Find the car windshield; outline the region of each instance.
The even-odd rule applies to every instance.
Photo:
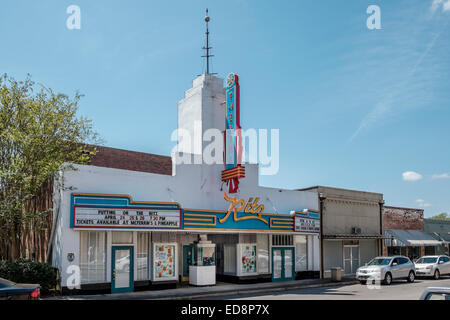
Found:
[[[388,265],[392,259],[390,258],[376,258],[372,260],[367,264],[371,266],[382,265]]]
[[[437,259],[436,257],[423,257],[419,259],[418,259],[416,263],[421,264],[436,263]]]

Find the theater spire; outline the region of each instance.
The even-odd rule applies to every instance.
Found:
[[[210,18],[208,15],[208,9],[206,9],[206,14],[205,18],[206,26],[206,47],[201,48],[204,50],[206,50],[206,55],[205,55],[201,57],[206,58],[206,74],[216,74],[214,73],[210,73],[210,58],[214,56],[212,55],[210,55],[210,49],[212,49],[212,47],[209,47],[209,26]]]

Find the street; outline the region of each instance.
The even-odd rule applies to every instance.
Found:
[[[395,281],[389,286],[382,286],[378,289],[370,289],[365,285],[356,284],[347,286],[325,287],[306,289],[295,290],[276,293],[261,294],[245,296],[231,296],[216,298],[217,299],[244,300],[415,300],[419,299],[424,290],[428,287],[450,287],[450,278],[446,277],[437,281],[430,279],[417,279],[414,283],[410,284],[405,281]]]

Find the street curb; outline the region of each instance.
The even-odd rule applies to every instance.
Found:
[[[324,287],[330,287],[351,285],[359,283],[359,281],[348,281],[344,282],[333,282],[317,284],[305,285],[291,286],[271,288],[258,289],[240,290],[233,290],[221,292],[206,294],[185,295],[173,296],[160,297],[147,300],[177,300],[198,299],[212,297],[235,296],[239,296],[253,294],[258,293],[279,292],[303,289],[315,288]]]
[[[136,292],[130,295],[112,295],[108,294],[97,296],[74,296],[51,298],[49,300],[109,300],[181,300],[200,299],[231,296],[240,296],[256,294],[260,294],[274,292],[281,292],[313,288],[344,286],[360,283],[356,280],[346,280],[348,281],[302,284],[291,283],[281,286],[257,288],[232,288],[221,291],[200,293],[173,293],[150,294],[148,295]]]

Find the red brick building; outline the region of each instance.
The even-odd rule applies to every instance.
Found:
[[[97,151],[98,151],[96,155],[92,156],[91,160],[89,164],[95,166],[119,169],[168,175],[172,175],[172,161],[171,157],[145,153],[119,149],[100,146],[96,146]]]
[[[416,258],[428,254],[434,254],[436,246],[440,246],[440,243],[430,235],[424,232],[424,210],[420,209],[396,207],[385,206],[383,209],[383,233],[386,238],[383,250],[383,255],[397,255],[399,254],[407,256],[411,258]]]

